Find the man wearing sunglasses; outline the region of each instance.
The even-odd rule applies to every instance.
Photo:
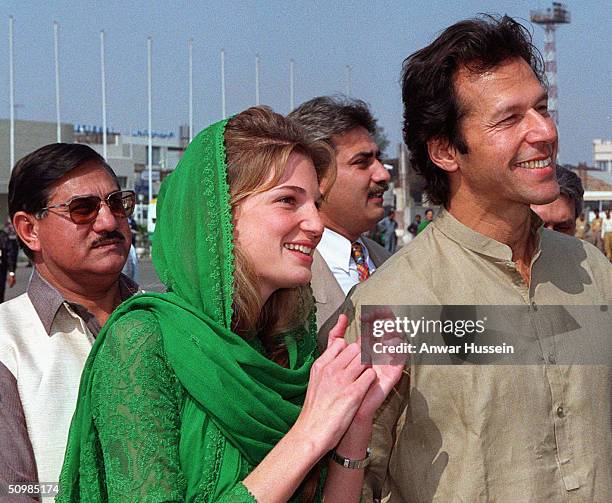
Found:
[[[0,306],[0,491],[16,484],[56,483],[59,477],[69,427],[76,401],[82,368],[100,328],[118,305],[138,290],[137,285],[120,273],[130,250],[131,237],[128,219],[135,208],[134,191],[122,191],[113,171],[100,155],[86,145],[57,143],[43,147],[21,159],[13,170],[9,186],[9,213],[22,248],[35,266],[26,293]]]

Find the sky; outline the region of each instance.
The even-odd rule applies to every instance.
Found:
[[[101,126],[100,31],[105,30],[107,117],[108,126],[125,133],[147,127],[147,36],[153,37],[153,131],[178,131],[178,126],[188,122],[188,39],[193,38],[194,124],[196,131],[221,118],[220,50],[225,49],[227,114],[233,114],[255,104],[255,54],[260,56],[261,102],[284,114],[290,112],[289,60],[295,60],[295,105],[315,96],[347,92],[347,64],[351,67],[351,94],[368,102],[392,144],[385,153],[393,157],[401,137],[402,108],[399,79],[402,62],[408,55],[431,42],[441,30],[459,20],[472,17],[481,12],[505,14],[524,20],[533,32],[536,45],[543,52],[543,28],[529,24],[529,10],[552,6],[548,0],[481,0],[297,1],[278,0],[254,1],[157,1],[57,1],[1,0],[0,11],[0,118],[9,118],[9,66],[8,47],[9,15],[14,16],[15,92],[16,118],[55,121],[55,90],[53,48],[53,21],[59,22],[61,121]],[[573,19],[557,29],[560,153],[561,163],[592,162],[592,139],[612,137],[612,57],[612,11],[606,1],[582,0],[566,2]]]

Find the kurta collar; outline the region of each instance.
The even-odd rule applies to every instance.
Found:
[[[497,260],[508,261],[512,261],[512,249],[507,245],[475,231],[457,220],[443,207],[432,223],[433,227],[441,232],[450,239],[458,243],[463,247],[482,255],[488,256]],[[531,218],[530,220],[531,232],[536,238],[536,246],[532,259],[532,263],[540,256],[540,245],[543,222],[535,212],[531,211]]]

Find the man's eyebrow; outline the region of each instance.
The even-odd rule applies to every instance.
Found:
[[[107,197],[111,194],[118,192],[123,192],[122,189],[114,189],[107,192],[102,196],[97,195],[99,194],[89,193],[77,194],[73,195],[66,199],[67,200],[71,200],[76,198],[87,197],[100,197],[103,199]]]
[[[500,106],[496,108],[493,114],[493,120],[498,119],[505,114],[509,113],[522,111],[524,108],[524,104],[522,103],[515,102],[508,105],[501,104]],[[537,98],[534,102],[534,106],[535,105],[543,101],[548,101],[548,92],[544,90],[539,94]]]
[[[51,203],[52,198],[49,199],[49,203],[54,204],[61,204],[68,201],[71,201],[77,198],[94,197],[98,197],[91,193],[86,193],[84,194],[77,194],[67,197],[63,198],[62,200],[57,203]]]
[[[548,104],[549,97],[548,93],[545,89],[540,95],[536,101],[536,104],[541,102],[542,101],[546,101]]]
[[[368,158],[375,157],[379,157],[380,155],[380,150],[376,149],[378,150],[361,151],[356,153],[349,159],[349,163],[353,162],[359,158],[361,157]]]

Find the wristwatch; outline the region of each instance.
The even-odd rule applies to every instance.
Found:
[[[15,272],[11,271],[8,273],[9,278],[10,277],[15,277]]]
[[[358,460],[354,460],[342,456],[337,453],[336,450],[331,451],[331,459],[345,468],[350,469],[360,469],[364,468],[370,464],[371,454],[371,449],[368,447],[366,450],[366,457],[362,459]]]

